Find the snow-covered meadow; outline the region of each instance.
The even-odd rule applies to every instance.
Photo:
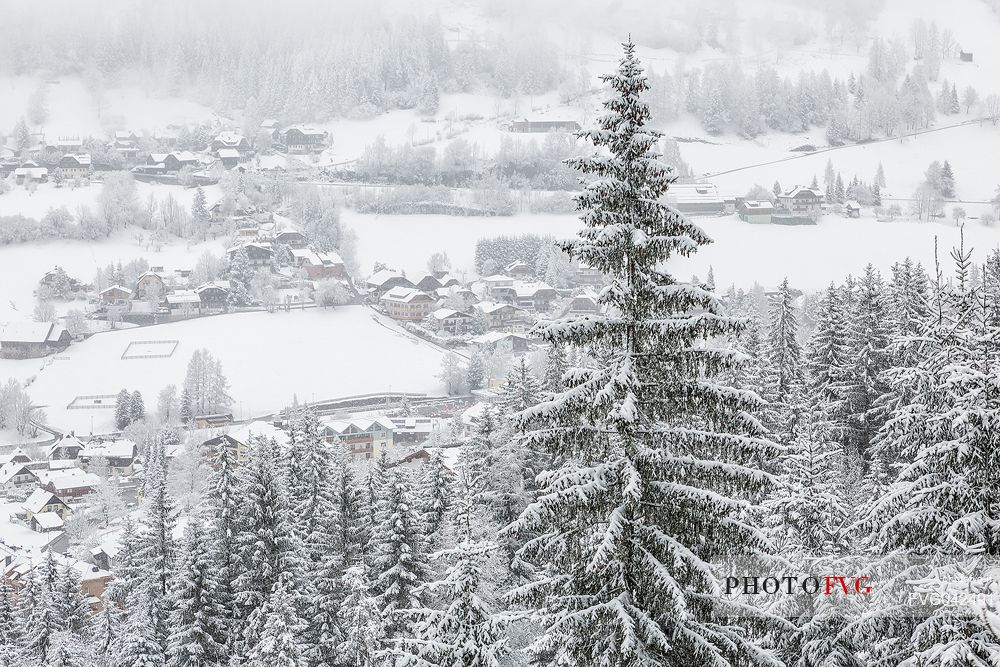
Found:
[[[271,313],[261,312],[231,314],[98,334],[54,357],[22,361],[0,360],[0,377],[33,378],[29,390],[34,401],[45,408],[50,422],[66,430],[104,432],[115,429],[113,409],[66,409],[76,396],[117,394],[120,389],[139,390],[152,410],[158,393],[167,384],[182,385],[191,353],[205,347],[220,362],[231,385],[234,416],[238,419],[271,413],[297,399],[302,402],[389,391],[402,391],[438,394],[443,390],[438,376],[444,351],[401,331],[394,324],[360,305],[327,310],[313,309]],[[171,357],[121,359],[131,341],[179,340]]]

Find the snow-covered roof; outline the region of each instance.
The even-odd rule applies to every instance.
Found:
[[[52,444],[47,455],[50,457],[56,452],[61,449],[68,448],[77,448],[81,449],[85,446],[83,442],[73,434],[64,434],[59,440]]]
[[[42,488],[36,488],[22,504],[22,506],[25,510],[34,514],[39,512],[47,505],[53,502],[66,504],[51,492]]]
[[[0,342],[17,343],[43,343],[48,341],[57,342],[65,329],[61,325],[45,322],[36,322],[22,321],[20,322],[10,322],[0,325]]]
[[[14,170],[14,175],[22,177],[27,176],[33,178],[40,178],[48,175],[48,169],[44,167],[19,167]]]
[[[195,288],[194,291],[198,294],[210,289],[220,289],[224,291],[228,291],[228,285],[224,286],[221,281],[209,281]]]
[[[61,528],[64,522],[61,516],[55,512],[40,512],[33,515],[34,521],[44,530],[53,530]]]
[[[43,486],[51,486],[57,492],[73,489],[92,488],[99,485],[101,480],[98,475],[86,472],[78,468],[73,468],[64,470],[46,471],[37,471],[36,475]]]
[[[752,210],[764,212],[769,211],[773,211],[773,206],[770,201],[762,200],[746,200],[741,203],[742,207],[748,210]]]
[[[30,456],[21,448],[17,448],[8,454],[0,455],[0,465],[5,465],[15,460],[15,458],[20,458],[22,457],[30,461]]]
[[[221,131],[215,138],[216,141],[231,146],[238,146],[244,139],[243,135],[233,131]]]
[[[845,207],[850,208],[856,209],[860,209],[861,205],[855,200],[847,200],[845,203]]]
[[[276,426],[273,423],[264,421],[254,421],[247,424],[236,426],[227,433],[233,439],[246,445],[252,437],[258,437],[273,438],[279,446],[287,446],[290,442],[290,438],[287,432]]]
[[[423,297],[427,299],[434,299],[430,295],[416,289],[402,286],[398,286],[391,289],[382,296],[380,300],[407,303],[419,298]]]
[[[466,313],[447,308],[439,308],[429,314],[430,317],[436,320],[444,320],[455,317],[462,317],[467,318],[472,317]]]
[[[285,133],[293,130],[297,130],[301,132],[305,135],[317,136],[326,134],[327,133],[323,130],[299,124],[295,124],[286,128]]]
[[[200,303],[200,298],[196,292],[192,290],[176,290],[166,295],[166,301],[171,304],[182,303]]]
[[[490,314],[501,310],[508,309],[519,310],[521,309],[510,304],[488,301],[483,301],[472,306],[486,314]]]
[[[367,281],[369,285],[381,286],[392,279],[401,278],[405,278],[400,272],[384,269],[373,274]]]
[[[793,198],[804,197],[808,198],[812,197],[819,198],[823,197],[822,193],[817,190],[797,185],[783,193],[778,195],[779,198]]]
[[[527,282],[519,281],[514,283],[514,290],[518,297],[525,298],[533,297],[539,292],[545,290],[554,290],[554,288],[543,282]]]
[[[323,419],[322,423],[332,431],[338,434],[343,434],[349,431],[356,431],[385,430],[392,431],[396,428],[391,419],[384,416],[377,416],[369,418],[333,419]]]
[[[6,484],[14,477],[21,474],[26,470],[30,473],[30,470],[26,469],[26,464],[22,462],[14,462],[12,461],[0,466],[0,484]]]
[[[503,340],[510,338],[523,340],[527,341],[528,339],[523,336],[507,332],[500,332],[493,331],[471,338],[469,342],[476,345],[491,345]]]
[[[238,150],[229,148],[222,148],[217,150],[217,156],[222,159],[233,158],[237,159],[241,156]]]
[[[493,284],[512,284],[514,280],[512,277],[500,274],[495,274],[482,279],[484,283]]]
[[[667,199],[679,204],[684,203],[692,203],[721,202],[722,200],[715,185],[710,183],[675,183],[670,186],[666,194]]]
[[[91,440],[80,453],[80,458],[94,458],[98,457],[111,458],[131,458],[135,456],[136,450],[136,443],[128,439],[117,439],[113,440]]]
[[[130,288],[115,284],[100,291],[100,294],[104,294],[116,290],[124,292],[128,294],[132,294],[132,290]]]

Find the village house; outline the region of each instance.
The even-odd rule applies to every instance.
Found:
[[[65,328],[60,325],[48,322],[12,322],[0,326],[0,358],[16,359],[37,358],[63,350],[71,343],[71,335]]]
[[[30,527],[39,532],[45,532],[35,525],[35,517],[41,514],[52,513],[64,520],[69,517],[70,509],[69,505],[51,491],[43,488],[36,488],[21,505],[25,514],[26,520]]]
[[[47,549],[44,554],[32,551],[19,553],[3,571],[3,576],[16,594],[24,589],[28,582],[36,578],[35,569],[46,566],[47,560],[51,557],[59,568],[72,568],[80,581],[80,590],[91,612],[98,613],[103,607],[102,600],[108,585],[113,579],[112,573],[95,564],[62,554],[52,549]]]
[[[166,300],[167,307],[171,316],[182,317],[191,317],[200,315],[201,298],[198,293],[192,290],[176,290],[167,294]]]
[[[20,492],[37,484],[37,478],[26,463],[12,461],[0,466],[0,490],[9,496]]]
[[[269,267],[273,256],[274,252],[270,244],[261,242],[251,242],[229,248],[226,252],[231,261],[241,248],[245,251],[251,267],[258,268]]]
[[[512,303],[515,295],[514,288],[514,279],[508,276],[499,274],[495,274],[482,279],[483,287],[484,300],[504,301]]]
[[[585,315],[598,313],[600,309],[598,299],[598,295],[589,289],[585,289],[584,291],[571,297],[564,309],[561,315]]]
[[[287,245],[291,248],[296,249],[301,249],[306,248],[309,244],[309,240],[307,236],[300,231],[292,229],[284,229],[274,233],[273,243]]]
[[[129,131],[116,131],[114,137],[111,142],[107,145],[109,149],[117,153],[127,162],[134,162],[138,158],[140,151],[139,143],[140,137],[134,133]]]
[[[153,297],[160,299],[164,296],[166,289],[163,277],[158,273],[152,270],[147,270],[138,277],[134,293],[136,298],[145,299]]]
[[[447,286],[435,290],[438,299],[448,302],[451,307],[463,310],[467,310],[476,304],[480,302],[480,298],[471,289],[462,287]]]
[[[740,219],[746,222],[754,224],[768,224],[772,222],[772,217],[774,208],[770,201],[763,200],[744,200],[740,199],[737,203],[736,211]]]
[[[400,273],[392,270],[384,269],[375,273],[367,280],[366,285],[369,290],[373,291],[379,296],[396,287],[403,287],[412,288],[416,286],[413,283]]]
[[[339,443],[353,456],[358,458],[369,459],[377,458],[383,450],[393,446],[394,425],[387,417],[376,417],[374,418],[356,418],[345,420],[323,420],[324,432],[324,438],[329,443]]]
[[[515,260],[504,267],[504,274],[517,279],[524,279],[533,277],[535,272],[531,266],[524,262],[519,260]]]
[[[210,314],[222,312],[228,310],[228,303],[229,291],[227,286],[224,286],[218,282],[207,282],[195,288],[194,291],[200,299],[200,312],[204,314]]]
[[[523,310],[511,304],[487,301],[483,301],[474,305],[473,309],[480,311],[483,314],[490,329],[500,329],[508,327],[522,320],[524,314]]]
[[[213,153],[219,160],[222,165],[225,169],[231,169],[238,166],[241,161],[240,153],[234,149],[219,149]]]
[[[582,261],[577,261],[575,267],[575,282],[580,285],[599,286],[604,284],[605,280],[605,276],[600,270],[589,265]]]
[[[304,269],[309,280],[340,279],[345,277],[346,273],[343,261],[336,252],[319,252],[309,248],[304,249],[293,249],[292,254],[296,262],[297,267]]]
[[[435,276],[431,274],[424,274],[416,283],[416,288],[422,291],[430,293],[431,292],[435,292],[443,286],[439,279]]]
[[[264,119],[259,126],[259,131],[267,135],[273,140],[278,138],[279,124],[277,120],[273,119]]]
[[[514,285],[514,297],[513,302],[517,307],[538,312],[547,311],[558,297],[558,293],[555,289],[543,282],[524,282],[516,281]]]
[[[260,438],[273,440],[278,447],[284,449],[290,444],[290,437],[288,433],[272,422],[258,420],[233,427],[228,433],[213,437],[204,443],[203,448],[216,452],[219,446],[226,446],[237,462],[241,463],[246,461],[253,441]]]
[[[278,137],[279,142],[286,148],[287,152],[301,154],[322,152],[326,146],[329,135],[326,131],[300,125],[293,125],[279,132]]]
[[[233,423],[233,417],[232,413],[214,413],[216,414],[197,415],[192,418],[193,427],[197,429],[206,429],[227,427]]]
[[[469,314],[451,309],[447,308],[440,308],[433,311],[427,316],[427,320],[430,327],[436,331],[445,333],[451,335],[464,335],[470,331],[473,321],[473,317]]]
[[[434,277],[438,279],[442,287],[455,287],[461,285],[461,281],[456,277],[446,272],[439,272],[441,271],[433,273]]]
[[[47,144],[46,148],[51,150],[59,154],[75,153],[80,151],[83,147],[83,141],[79,136],[72,137],[59,137],[54,141]]]
[[[213,140],[210,147],[210,152],[217,153],[224,150],[235,151],[238,159],[241,163],[248,160],[253,156],[253,150],[250,141],[240,133],[229,131],[222,131]]]
[[[112,285],[100,291],[99,295],[101,302],[105,305],[112,305],[117,306],[126,305],[130,302],[133,293],[131,289],[120,285]]]
[[[108,474],[125,476],[130,475],[134,472],[134,466],[137,453],[137,444],[131,440],[122,438],[120,439],[94,439],[88,442],[86,446],[79,454],[79,461],[88,470],[93,462],[98,459],[106,461],[108,468]]]
[[[48,181],[48,169],[40,166],[34,162],[29,161],[14,169],[15,181],[19,185],[32,182],[41,183]]]
[[[48,460],[76,460],[83,449],[84,445],[82,441],[72,433],[68,434],[64,434],[54,443],[49,448],[47,455]]]
[[[160,167],[167,172],[176,172],[185,167],[195,168],[199,166],[200,161],[197,155],[188,151],[177,151],[169,153],[151,153],[147,159],[146,167]]]
[[[31,458],[22,448],[17,448],[7,454],[0,455],[0,466],[10,463],[22,463],[26,464],[31,463]]]
[[[509,356],[522,354],[530,350],[530,340],[518,334],[492,331],[470,339],[469,343],[474,349]]]
[[[63,156],[58,163],[58,167],[61,171],[64,179],[74,180],[87,178],[90,174],[92,166],[91,157],[89,154],[69,154]]]
[[[556,132],[567,133],[577,132],[581,130],[581,126],[577,121],[562,119],[525,119],[513,121],[510,125],[510,131],[518,133],[551,133]]]
[[[852,218],[860,218],[861,206],[857,201],[853,200],[847,200],[844,205],[844,211],[847,217]]]
[[[406,417],[390,418],[393,425],[393,446],[420,445],[430,440],[435,433],[440,431],[440,420],[430,417],[419,417],[410,416]]]
[[[777,196],[778,207],[782,214],[799,217],[817,217],[822,213],[823,194],[817,190],[800,186],[796,186]]]
[[[394,287],[380,297],[380,302],[386,314],[395,319],[407,321],[418,321],[423,319],[436,308],[437,300],[433,297],[416,289],[404,287]]]
[[[666,193],[666,201],[681,213],[689,215],[721,215],[725,213],[726,204],[724,198],[720,196],[715,185],[710,183],[673,183]]]
[[[67,501],[80,498],[93,492],[100,485],[101,479],[96,474],[88,473],[80,469],[72,468],[63,470],[47,471],[37,471],[36,473],[43,488],[54,494],[59,498]]]

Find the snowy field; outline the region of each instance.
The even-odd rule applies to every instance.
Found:
[[[225,249],[221,240],[187,244],[179,241],[157,250],[148,244],[148,233],[142,230],[131,229],[101,241],[59,240],[0,246],[0,322],[13,319],[30,318],[35,301],[33,293],[44,273],[57,265],[62,266],[70,276],[87,283],[92,283],[98,269],[114,263],[144,258],[152,265],[162,265],[168,271],[178,268],[192,268],[201,254],[207,250],[220,256]],[[66,303],[54,302],[58,310],[65,310]]]
[[[96,181],[90,184],[78,187],[69,186],[57,187],[52,183],[37,184],[33,191],[21,186],[15,186],[7,192],[0,195],[0,216],[13,215],[23,215],[27,217],[40,218],[49,210],[64,207],[74,215],[80,206],[88,206],[92,212],[97,213],[102,184]],[[139,200],[144,205],[151,195],[158,201],[166,200],[170,195],[184,208],[189,211],[196,189],[177,185],[137,182],[136,187]],[[222,195],[218,185],[204,186],[207,201],[211,204]]]
[[[435,394],[443,391],[438,377],[444,352],[399,331],[391,322],[382,323],[367,307],[353,306],[331,310],[315,309],[291,312],[231,314],[101,334],[71,346],[57,358],[14,361],[0,359],[0,378],[12,376],[24,379],[35,376],[29,390],[34,401],[45,407],[50,422],[62,429],[90,432],[92,419],[95,432],[113,429],[113,410],[91,408],[79,401],[77,409],[66,409],[77,396],[112,395],[124,388],[141,391],[150,409],[154,409],[158,392],[167,384],[181,385],[192,352],[205,347],[221,362],[235,401],[232,408],[236,418],[272,413],[291,403],[294,395],[302,402],[392,390]],[[132,341],[178,340],[175,354],[166,358],[122,359],[122,354]]]

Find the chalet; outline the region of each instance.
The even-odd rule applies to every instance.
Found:
[[[425,292],[434,292],[443,286],[438,278],[431,274],[424,274],[416,283],[416,288]]]
[[[437,301],[434,297],[418,290],[406,287],[394,287],[380,297],[380,302],[387,315],[395,319],[409,321],[418,321],[423,319],[435,309]]]
[[[472,307],[483,314],[490,329],[499,329],[507,327],[511,325],[522,318],[523,314],[523,310],[511,304],[487,301],[482,301]]]
[[[241,247],[245,251],[249,261],[249,266],[257,268],[266,267],[270,266],[274,252],[270,244],[262,242],[251,242],[229,248],[226,252],[231,261]]]
[[[50,143],[45,147],[61,154],[63,154],[79,152],[83,147],[83,140],[79,137],[61,137]]]
[[[796,186],[791,189],[777,196],[778,207],[782,214],[800,217],[818,217],[822,211],[823,194],[817,190],[800,186]]]
[[[48,179],[48,169],[45,167],[40,167],[35,163],[29,161],[14,169],[15,180],[17,184],[23,184],[33,182],[46,182]]]
[[[517,281],[514,285],[514,305],[527,310],[542,311],[548,310],[553,302],[559,297],[555,289],[543,282],[523,282]]]
[[[519,260],[516,260],[504,267],[504,274],[512,277],[516,279],[523,279],[533,277],[535,272],[527,263]]]
[[[106,305],[126,305],[131,300],[133,293],[131,289],[118,285],[113,285],[100,291],[99,295],[102,303]]]
[[[580,315],[595,314],[599,312],[600,306],[597,294],[590,290],[584,290],[583,292],[572,297],[566,305],[563,311],[562,315]]]
[[[213,153],[219,160],[224,168],[229,169],[236,167],[240,164],[241,160],[239,152],[234,149],[219,149]]]
[[[285,147],[289,153],[318,153],[323,151],[328,141],[328,132],[313,128],[300,125],[294,125],[279,132],[278,139]]]
[[[355,418],[347,420],[323,420],[324,432],[324,438],[329,443],[338,443],[345,447],[347,452],[358,458],[370,459],[378,457],[384,449],[392,447],[394,442],[394,423],[385,417]]]
[[[91,155],[87,154],[69,154],[63,156],[58,163],[58,167],[62,173],[64,179],[80,179],[87,178],[90,174],[92,167]]]
[[[100,459],[106,461],[109,473],[115,475],[131,475],[134,471],[134,466],[137,453],[137,444],[131,440],[122,438],[120,439],[95,439],[88,442],[86,446],[79,454],[79,461],[85,467],[89,467],[95,459]]]
[[[338,254],[334,252],[319,252],[309,248],[303,249],[293,249],[292,254],[298,267],[304,269],[309,280],[339,279],[345,277],[346,273],[344,263]]]
[[[3,574],[13,590],[18,593],[32,580],[37,579],[36,568],[44,568],[50,556],[59,568],[72,569],[80,582],[80,592],[85,599],[92,613],[98,613],[103,607],[102,598],[113,577],[112,573],[96,564],[81,560],[59,553],[53,549],[47,549],[43,555],[35,552],[23,552],[12,560],[11,564],[6,567]]]
[[[278,138],[279,132],[279,125],[277,120],[273,119],[264,119],[259,126],[259,132],[263,133],[270,137],[273,140]]]
[[[740,199],[737,203],[736,211],[740,219],[746,222],[754,224],[771,224],[774,208],[770,201],[762,200],[744,200]]]
[[[461,285],[461,281],[454,276],[448,273],[435,272],[434,277],[438,279],[442,287],[455,287]]]
[[[241,134],[230,131],[223,131],[214,138],[210,147],[210,151],[216,153],[224,150],[235,151],[240,162],[248,160],[252,156],[253,151],[249,140]]]
[[[30,523],[35,515],[50,512],[56,514],[65,520],[68,516],[70,512],[69,506],[60,498],[50,491],[42,488],[36,488],[22,504],[22,508],[30,525]]]
[[[62,500],[76,499],[94,492],[102,480],[96,474],[88,473],[78,469],[68,469],[59,471],[53,471],[54,474],[44,475],[39,473],[39,481],[43,484],[43,488],[52,493]]]
[[[430,417],[410,417],[390,418],[393,425],[393,445],[419,445],[429,440],[440,428],[440,420]]]
[[[64,434],[54,443],[50,446],[46,457],[51,461],[55,460],[59,461],[76,460],[85,446],[83,442],[72,433],[68,434]]]
[[[113,139],[108,145],[109,149],[119,154],[125,161],[130,162],[134,161],[138,158],[140,151],[139,143],[140,137],[134,133],[129,131],[116,131]]]
[[[513,302],[515,294],[514,289],[514,278],[504,275],[497,274],[487,277],[482,280],[484,287],[484,299],[491,300]]]
[[[605,283],[605,275],[598,269],[579,260],[576,264],[575,279],[577,283],[581,285],[599,286]]]
[[[724,198],[720,196],[715,185],[710,183],[674,183],[669,188],[665,197],[667,202],[681,213],[689,215],[721,215],[725,213],[725,203]]]
[[[466,313],[446,308],[440,308],[431,312],[427,317],[428,322],[434,330],[452,335],[462,335],[468,332],[471,328],[473,321],[473,317]]]
[[[201,429],[222,428],[233,424],[233,417],[232,413],[217,413],[215,414],[198,415],[193,417],[193,426],[197,429]]]
[[[165,293],[165,285],[163,277],[158,273],[152,270],[147,270],[138,277],[134,293],[137,298],[145,299],[152,298],[161,299]]]
[[[22,463],[26,464],[31,463],[31,458],[22,448],[17,448],[8,454],[0,455],[0,465],[5,465],[9,463]]]
[[[861,206],[857,201],[853,200],[849,200],[845,202],[844,209],[846,216],[852,218],[860,218]]]
[[[176,290],[166,295],[166,303],[170,314],[179,317],[191,317],[200,315],[201,298],[198,293],[192,290]]]
[[[527,338],[512,333],[488,332],[488,333],[475,337],[469,340],[469,344],[475,349],[495,353],[510,355],[519,355],[527,352],[530,348],[530,342]]]
[[[216,282],[209,282],[201,285],[194,289],[200,300],[200,309],[202,313],[216,313],[226,311],[228,306],[229,289]]]
[[[0,490],[9,496],[10,494],[18,492],[35,485],[38,479],[25,462],[16,462],[12,461],[0,466]]]
[[[147,160],[147,166],[161,166],[167,172],[176,172],[186,167],[196,168],[199,164],[199,159],[197,155],[188,151],[177,151],[169,153],[154,153],[150,154]]]
[[[973,52],[967,52],[961,49],[960,54],[960,62],[973,62]]]
[[[211,439],[203,444],[206,448],[210,446],[216,448],[225,445],[234,456],[237,462],[244,462],[248,456],[252,443],[260,438],[273,440],[276,445],[281,448],[287,448],[291,441],[288,433],[271,422],[258,420],[249,423],[238,425],[225,434]]]
[[[398,287],[403,287],[412,288],[416,286],[399,272],[384,269],[373,274],[367,281],[366,286],[380,296],[392,289]]]
[[[0,326],[0,358],[16,359],[37,358],[65,349],[71,342],[71,335],[63,326],[48,322],[12,322]]]
[[[467,310],[476,304],[480,301],[479,297],[471,290],[467,288],[457,288],[451,286],[439,288],[435,293],[439,299],[448,301],[451,306]]]
[[[274,243],[279,244],[287,245],[291,248],[296,249],[306,248],[309,244],[309,239],[300,231],[292,229],[285,229],[276,232],[273,238]]]
[[[577,132],[581,130],[581,126],[578,122],[571,120],[549,119],[523,119],[513,121],[510,125],[510,131],[520,133],[530,133]]]

